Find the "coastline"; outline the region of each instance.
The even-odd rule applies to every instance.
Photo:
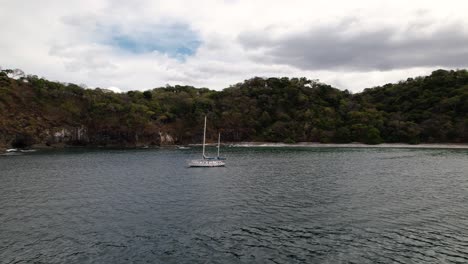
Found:
[[[226,143],[223,145],[228,145],[232,147],[290,147],[313,148],[378,148],[399,148],[422,149],[468,149],[468,143],[426,143],[416,144],[394,143],[385,143],[373,145],[355,142],[353,143],[326,143],[308,142],[290,143],[292,144],[284,143],[258,142],[240,142],[236,143]]]
[[[468,143],[425,143],[417,144],[395,143],[385,143],[373,145],[356,142],[350,143],[329,143],[309,142],[287,143],[263,142],[225,142],[220,145],[224,147],[241,148],[389,148],[422,149],[455,149],[468,150]],[[132,149],[148,149],[171,148],[184,145],[173,144],[175,145],[151,146],[109,146],[105,147],[101,146],[71,146],[63,144],[51,146],[47,146],[38,144],[26,149],[18,149],[18,152],[29,152],[29,150],[48,150],[70,148],[94,148],[98,149],[105,148]],[[0,149],[0,154],[7,154],[7,148],[2,146]],[[202,146],[202,144],[185,144],[185,146],[194,147]],[[206,146],[215,147],[217,143],[207,143]]]

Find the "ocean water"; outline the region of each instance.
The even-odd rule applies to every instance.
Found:
[[[225,168],[187,168],[188,159],[199,158],[200,150],[147,149],[135,150],[79,149],[54,151],[41,151],[19,155],[0,156],[0,263],[468,263],[468,150],[459,149],[287,148],[226,148],[221,151],[227,158]]]

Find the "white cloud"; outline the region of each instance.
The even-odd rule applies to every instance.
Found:
[[[459,67],[468,66],[436,58],[428,64],[423,60],[416,64],[408,63],[388,69],[375,67],[371,62],[358,71],[349,66],[342,69],[322,67],[314,63],[312,68],[307,61],[298,64],[286,59],[265,60],[269,49],[274,48],[275,42],[269,42],[260,49],[247,49],[240,36],[246,36],[247,32],[257,32],[249,41],[299,36],[315,30],[345,23],[346,33],[358,38],[362,32],[375,32],[384,28],[396,29],[392,37],[397,41],[405,42],[408,36],[404,34],[398,34],[398,29],[407,29],[424,34],[455,25],[468,25],[465,12],[468,8],[466,1],[447,0],[442,2],[428,1],[355,1],[321,0],[317,1],[297,0],[284,1],[250,0],[224,1],[210,0],[188,1],[179,0],[113,1],[109,0],[65,1],[52,0],[36,1],[12,1],[1,0],[0,15],[0,49],[1,67],[22,68],[25,72],[64,82],[86,83],[89,87],[119,87],[124,91],[134,89],[144,90],[169,84],[185,84],[220,89],[254,76],[303,76],[332,84],[342,89],[359,90],[388,82],[394,82],[416,75],[426,74],[439,67]],[[149,29],[169,22],[185,25],[198,36],[201,44],[193,55],[182,60],[161,51],[137,53],[125,52],[103,40],[116,29],[127,34],[134,32],[153,32]],[[463,26],[451,29],[460,36],[467,35]],[[152,36],[151,41],[158,42],[158,36]],[[392,58],[391,49],[385,58]],[[316,35],[314,40],[320,41],[320,35]],[[294,51],[294,56],[300,56],[300,52]],[[323,50],[324,54],[331,54],[329,50]],[[458,48],[467,43],[458,43]],[[436,39],[440,44],[444,39]],[[319,46],[322,50],[328,46]],[[455,58],[458,54],[449,54]],[[457,38],[460,42],[465,38]],[[450,36],[444,36],[448,41]]]

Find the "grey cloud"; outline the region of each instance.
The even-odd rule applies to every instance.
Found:
[[[385,27],[372,31],[355,31],[356,23],[351,19],[347,19],[337,25],[317,28],[298,33],[284,35],[280,37],[271,37],[269,31],[249,32],[241,34],[238,39],[245,49],[256,59],[263,62],[291,65],[306,70],[349,70],[358,71],[403,69],[413,67],[432,67],[436,66],[449,67],[466,67],[468,63],[468,36],[463,29],[463,24],[449,24],[427,33],[431,24],[416,22],[406,26],[404,30],[397,28]]]

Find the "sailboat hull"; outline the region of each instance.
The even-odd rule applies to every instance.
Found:
[[[221,167],[225,166],[225,163],[223,161],[219,160],[211,160],[201,159],[199,160],[194,160],[190,161],[189,166],[192,167]]]

